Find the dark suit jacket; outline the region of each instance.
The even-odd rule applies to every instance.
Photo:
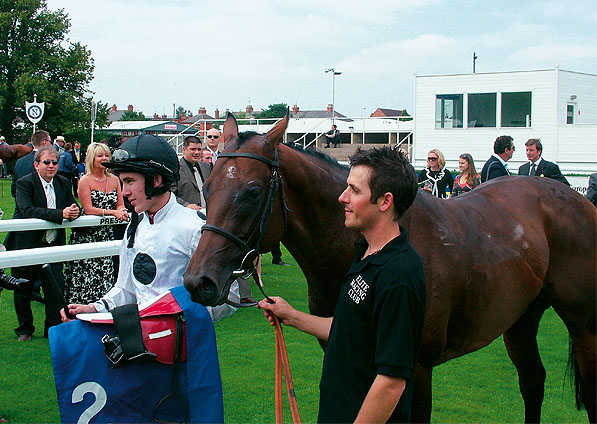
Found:
[[[34,157],[36,152],[33,151],[28,154],[17,160],[14,168],[13,175],[13,179],[11,185],[11,191],[12,197],[16,199],[16,182],[24,176],[29,174],[34,171]]]
[[[178,202],[184,206],[188,206],[190,204],[199,204],[200,200],[200,193],[195,178],[194,173],[192,172],[184,158],[181,158],[179,162],[180,167],[179,171],[180,175],[176,194]],[[200,161],[198,162],[200,175],[204,184],[210,174],[211,170],[209,164]],[[206,199],[208,193],[204,193]]]
[[[558,165],[557,165],[542,158],[536,169],[534,176],[542,176],[550,178],[561,182],[569,186],[570,185],[566,178],[562,175]],[[531,164],[528,162],[519,167],[518,175],[529,176],[529,172]]]
[[[77,159],[74,148],[70,151],[71,157],[72,155],[73,162],[75,166],[79,164],[80,163],[85,163],[85,153],[84,151],[80,151],[80,160],[77,160]]]
[[[481,177],[482,183],[492,179],[502,176],[510,175],[510,174],[503,165],[499,159],[494,156],[491,156],[484,166],[481,172]]]
[[[596,207],[597,205],[597,173],[594,173],[589,176],[589,182],[587,190],[586,198],[593,203]]]
[[[39,218],[59,224],[63,223],[63,209],[76,202],[72,193],[71,185],[69,180],[60,176],[56,175],[53,180],[53,184],[56,197],[56,209],[51,209],[47,208],[47,202],[44,190],[41,182],[38,173],[35,171],[18,180],[16,184],[17,195],[15,208],[14,219],[31,218]],[[7,238],[7,249],[12,250],[40,247],[47,245],[44,239],[46,230],[37,230],[35,231],[22,231],[9,234]],[[52,243],[52,245],[64,245],[66,240],[64,229],[59,229],[57,233],[57,237]]]

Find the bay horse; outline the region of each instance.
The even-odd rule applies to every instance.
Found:
[[[30,153],[34,149],[30,146],[22,145],[14,145],[2,144],[0,147],[0,159],[6,163],[11,161],[16,160]]]
[[[421,352],[414,380],[413,422],[428,422],[431,417],[431,384],[433,367],[486,346],[503,333],[508,353],[518,372],[520,389],[524,402],[526,422],[539,422],[544,393],[545,370],[540,359],[536,338],[540,319],[547,308],[552,307],[565,323],[571,340],[571,356],[576,376],[577,406],[584,405],[590,422],[595,422],[596,400],[596,279],[597,209],[586,199],[563,184],[546,178],[512,176],[493,180],[458,198],[444,201],[422,191],[399,222],[408,230],[410,242],[423,259],[426,279],[427,302]],[[360,234],[344,227],[344,209],[337,200],[345,187],[349,169],[320,152],[306,150],[281,143],[288,121],[288,115],[265,134],[239,133],[236,121],[230,113],[224,125],[225,148],[220,155],[206,184],[208,192],[207,223],[197,249],[184,274],[184,282],[194,301],[207,305],[223,304],[244,256],[253,248],[266,253],[280,241],[288,248],[307,279],[310,313],[321,316],[332,316],[342,280],[353,259],[355,242]]]

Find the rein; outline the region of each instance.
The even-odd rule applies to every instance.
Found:
[[[266,232],[269,219],[273,213],[273,209],[276,195],[279,190],[283,208],[284,226],[284,232],[286,231],[287,223],[286,211],[292,212],[286,205],[283,186],[282,179],[279,173],[278,150],[276,148],[274,156],[274,160],[252,153],[236,152],[223,152],[218,155],[218,158],[226,157],[231,158],[244,157],[260,161],[268,165],[271,170],[270,179],[267,190],[267,194],[262,204],[260,220],[250,234],[246,242],[234,234],[220,227],[210,224],[205,224],[202,229],[202,232],[207,230],[218,234],[228,239],[238,246],[243,251],[245,255],[238,269],[231,274],[234,278],[252,276],[256,284],[269,302],[273,301],[265,294],[261,280],[258,276],[254,262],[258,257],[262,242]],[[239,308],[250,307],[256,306],[257,303],[238,303],[226,300],[229,305]]]

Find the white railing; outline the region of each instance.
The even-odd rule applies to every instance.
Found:
[[[49,263],[108,256],[118,255],[122,240],[107,241],[70,245],[28,249],[0,252],[0,268],[35,265]],[[122,225],[127,224],[113,217],[83,216],[73,221],[65,221],[60,225],[40,219],[22,219],[0,220],[0,232],[9,232],[67,228],[74,228],[111,225]]]

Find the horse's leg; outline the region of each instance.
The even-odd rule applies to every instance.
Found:
[[[536,299],[517,322],[508,330],[504,334],[504,341],[509,355],[517,370],[518,374],[520,391],[524,401],[525,409],[525,422],[536,423],[540,422],[542,404],[544,396],[544,384],[546,376],[546,372],[541,361],[536,338],[541,317],[548,306],[540,299]]]
[[[413,378],[413,400],[411,416],[411,422],[416,423],[429,423],[431,419],[432,401],[432,366],[427,367],[418,363]]]

